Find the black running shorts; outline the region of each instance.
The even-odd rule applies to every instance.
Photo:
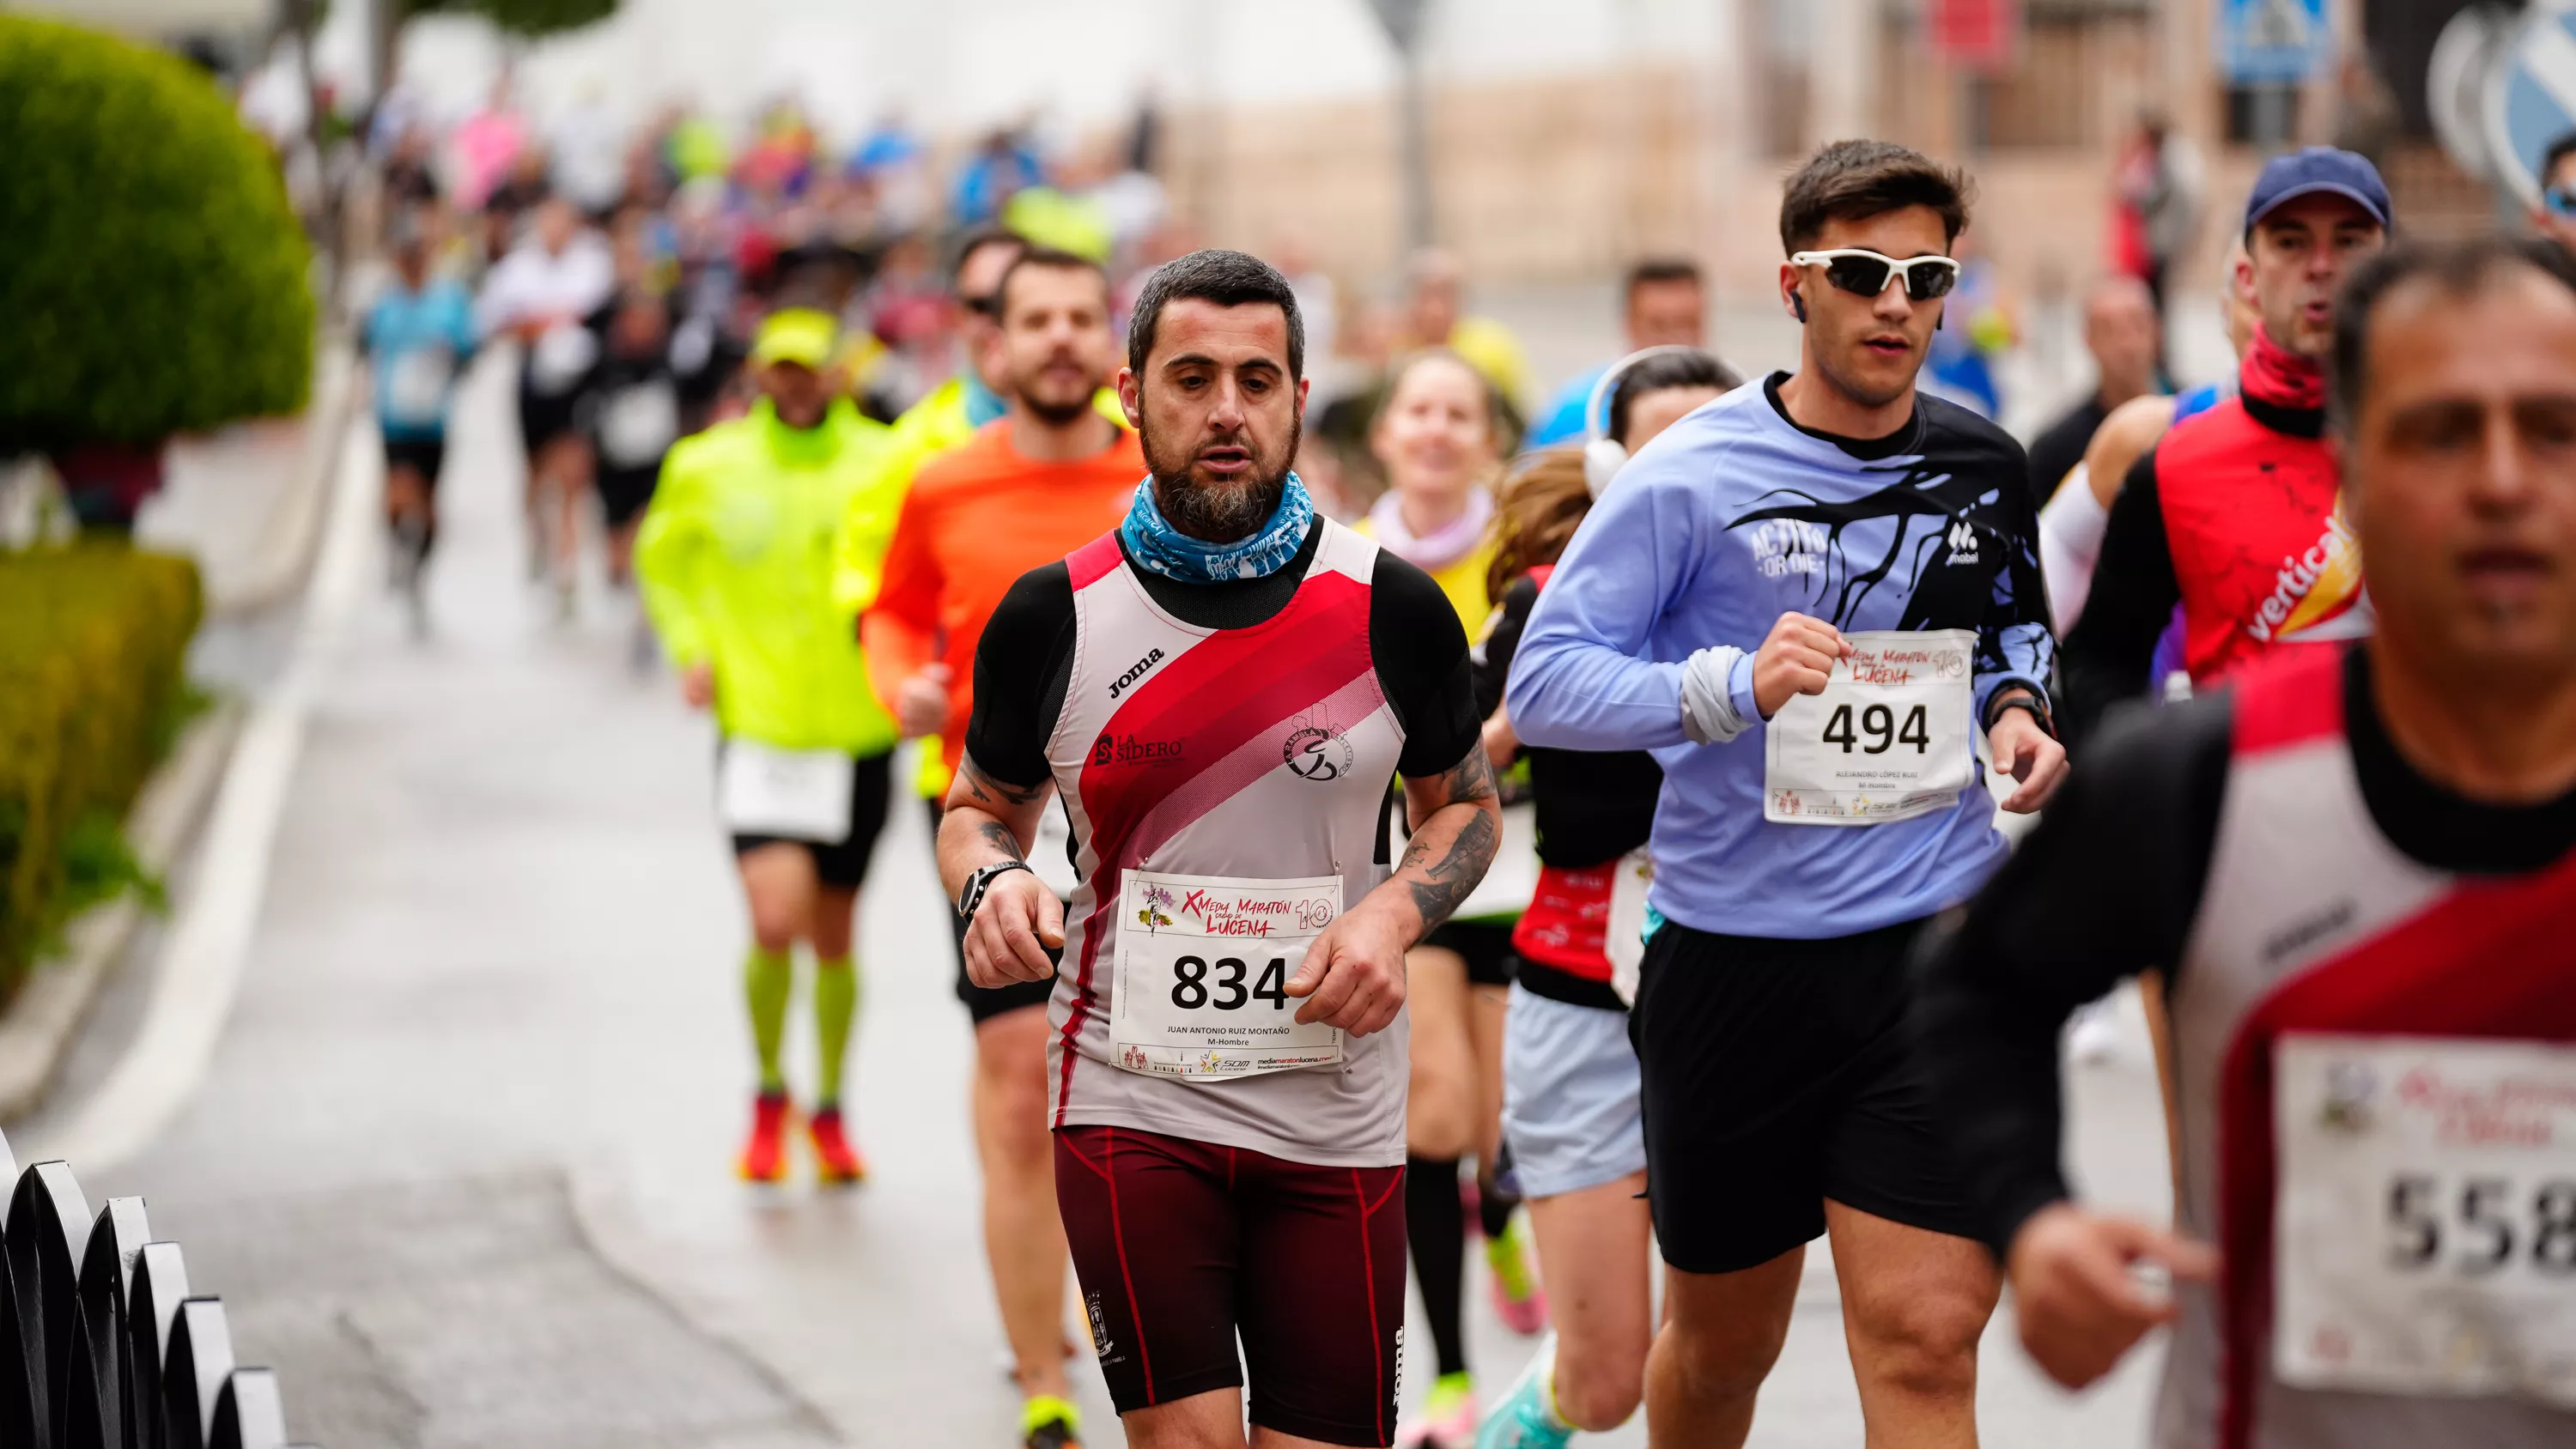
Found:
[[[1114,1404],[1122,1414],[1249,1382],[1248,1420],[1279,1433],[1337,1445],[1386,1446],[1394,1433],[1406,1277],[1404,1167],[1325,1167],[1123,1127],[1080,1125],[1055,1130],[1055,1189],[1098,1355]]]
[[[1437,925],[1421,942],[1423,946],[1447,949],[1459,955],[1465,964],[1467,977],[1472,986],[1508,987],[1516,976],[1517,959],[1511,945],[1513,922],[1463,921],[1452,920]]]
[[[383,440],[385,460],[388,471],[400,467],[408,467],[419,475],[425,487],[434,490],[440,480],[446,444],[442,437],[413,437],[399,438],[388,435]]]
[[[1648,941],[1629,1030],[1640,1061],[1651,1217],[1665,1262],[1683,1272],[1716,1274],[1755,1267],[1825,1233],[1825,1199],[1906,1225],[1963,1237],[1974,1236],[1966,1192],[1934,1120],[1928,1078],[1915,1055],[1907,1024],[1910,952],[1923,924],[1919,920],[1840,939],[1784,940],[1716,935],[1667,921]]]
[[[595,484],[605,524],[612,529],[624,527],[636,521],[650,501],[658,480],[658,466],[624,469],[603,465],[596,473]]]
[[[575,389],[556,394],[541,393],[523,380],[517,396],[517,408],[523,449],[531,457],[559,437],[579,432],[577,407],[579,395]]]
[[[964,950],[968,922],[956,913],[954,900],[947,903],[945,913],[951,927],[956,967],[954,990],[958,1000],[968,1008],[971,1022],[976,1026],[1010,1012],[1032,1007],[1045,1008],[1051,999],[1055,983],[1052,978],[1031,982],[1015,982],[995,989],[974,985],[966,970]],[[930,829],[935,861],[937,836],[943,811],[941,800],[931,797],[924,802],[929,808]],[[1048,953],[1060,962],[1061,950]]]
[[[764,846],[783,842],[802,845],[813,859],[820,884],[854,891],[864,883],[874,846],[886,823],[891,791],[891,754],[884,753],[854,758],[849,836],[838,842],[789,841],[786,837],[754,833],[734,833],[730,839],[737,858]]]

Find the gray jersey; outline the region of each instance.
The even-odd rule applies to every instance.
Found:
[[[1256,1151],[1310,1165],[1380,1167],[1404,1162],[1408,1016],[1367,1038],[1331,1042],[1288,1024],[1297,1002],[1278,991],[1333,894],[1345,910],[1388,877],[1384,822],[1405,731],[1384,696],[1371,651],[1368,611],[1377,545],[1326,521],[1316,555],[1290,603],[1253,628],[1214,630],[1185,624],[1156,606],[1107,537],[1070,557],[1077,639],[1063,704],[1047,743],[1048,766],[1073,827],[1077,876],[1050,1018],[1051,1121],[1056,1125],[1115,1125]]]

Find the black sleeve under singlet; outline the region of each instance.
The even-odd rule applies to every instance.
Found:
[[[1430,778],[1447,772],[1473,751],[1481,749],[1481,724],[1465,631],[1447,597],[1426,572],[1380,548],[1371,587],[1370,646],[1381,685],[1406,735],[1397,770],[1406,778]]]
[[[2083,749],[2116,704],[2148,694],[2157,682],[2149,679],[2157,643],[2182,598],[2165,528],[2156,477],[2157,450],[2151,449],[2133,465],[2113,503],[2084,609],[2064,642],[2062,665],[2063,697],[2057,714],[2061,734],[2072,755]]]
[[[1029,571],[1016,580],[988,620],[975,652],[973,707],[964,743],[965,752],[989,778],[1025,789],[1051,778],[1045,748],[1067,689],[1075,642],[1075,611],[1068,566],[1060,560]]]
[[[986,774],[1009,785],[1029,786],[1047,779],[1046,743],[1062,707],[1075,649],[1073,592],[1066,563],[1058,561],[1028,572],[1013,584],[985,627],[975,657],[975,700],[964,748]],[[1381,550],[1371,591],[1370,644],[1380,684],[1407,736],[1398,772],[1418,778],[1444,773],[1481,742],[1465,637],[1454,611],[1429,575]],[[1314,528],[1287,565],[1262,578],[1207,585],[1186,584],[1128,566],[1156,604],[1187,623],[1206,628],[1246,628],[1277,614],[1302,582],[1322,533]]]
[[[2001,1254],[2024,1218],[2067,1193],[2060,1167],[2059,1028],[2074,1008],[2105,995],[2125,976],[2178,964],[2202,895],[2224,790],[2230,743],[2231,701],[2224,693],[2116,721],[1930,961],[1916,1009],[1939,1104],[1950,1121],[1989,1246]]]

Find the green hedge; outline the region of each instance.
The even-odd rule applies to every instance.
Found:
[[[39,950],[77,904],[79,867],[96,864],[101,834],[119,823],[171,734],[185,701],[183,660],[202,608],[197,570],[189,560],[101,542],[0,554],[0,1000],[12,993]]]
[[[294,412],[309,392],[316,311],[308,279],[309,250],[272,157],[211,79],[184,60],[78,27],[0,13],[0,329],[0,455],[96,442],[144,444],[240,418]]]

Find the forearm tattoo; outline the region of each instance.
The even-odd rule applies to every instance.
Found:
[[[1408,879],[1407,884],[1426,931],[1447,919],[1468,897],[1485,874],[1500,841],[1492,812],[1477,808],[1459,828],[1436,863],[1430,859],[1430,847],[1418,837],[1408,846],[1399,866],[1399,873],[1418,869],[1427,879]],[[1476,804],[1495,798],[1496,788],[1490,763],[1479,746],[1441,778],[1449,796],[1443,805]]]
[[[999,800],[1014,805],[1024,805],[1040,800],[1048,786],[1043,783],[1023,788],[1009,785],[995,779],[978,766],[971,756],[961,756],[961,774],[973,799],[988,804]]]
[[[1017,838],[1008,827],[1001,822],[987,817],[977,828],[977,835],[982,841],[1008,859],[1021,860],[1024,856]]]

